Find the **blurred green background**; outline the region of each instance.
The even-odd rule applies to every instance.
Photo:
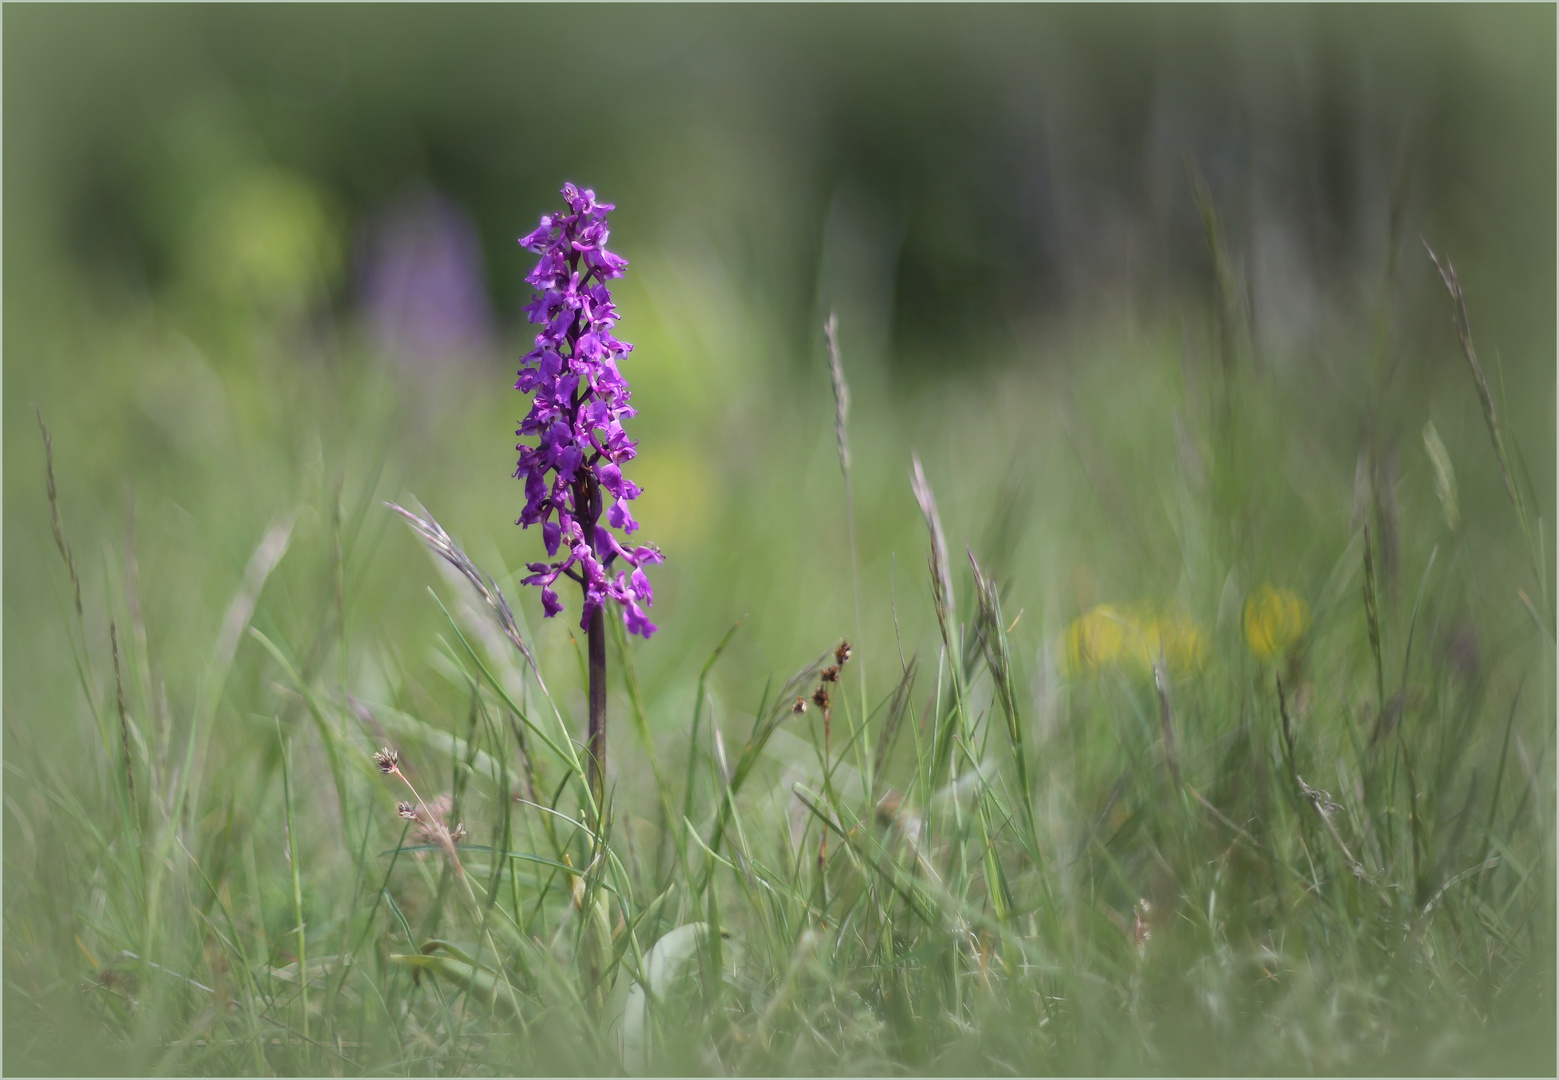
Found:
[[[143,581],[152,636],[170,657],[207,638],[267,520],[302,502],[305,536],[339,487],[347,504],[413,493],[477,554],[517,568],[540,544],[517,530],[512,427],[527,406],[509,386],[528,335],[521,311],[531,258],[514,244],[572,178],[616,202],[614,245],[632,264],[618,291],[636,401],[645,535],[666,549],[654,615],[666,629],[643,650],[651,679],[683,673],[725,624],[761,612],[737,643],[757,668],[788,664],[798,643],[854,629],[821,320],[836,309],[852,389],[866,639],[891,636],[890,584],[898,582],[902,628],[924,627],[921,542],[905,471],[917,447],[947,507],[955,547],[1005,531],[1014,584],[1056,624],[1090,601],[1172,591],[1181,559],[1155,504],[1184,404],[1209,356],[1213,276],[1187,168],[1204,174],[1243,284],[1254,364],[1296,420],[1274,429],[1270,480],[1305,491],[1292,525],[1344,514],[1380,348],[1394,368],[1381,421],[1409,502],[1433,508],[1418,428],[1433,418],[1452,452],[1474,529],[1501,496],[1477,405],[1418,236],[1454,259],[1539,492],[1554,488],[1554,13],[1542,7],[1273,8],[176,6],[13,7],[5,22],[5,595],[7,728],[62,734],[72,698],[33,406],[54,426],[62,504],[91,588],[103,558],[121,558],[132,496]],[[422,555],[401,535],[353,563],[375,586],[354,595],[364,625],[426,616]]]
[[[1226,579],[1206,577],[1170,490],[1202,467],[1199,421],[1216,354],[1216,282],[1190,175],[1204,176],[1237,278],[1241,356],[1262,390],[1249,415],[1241,587],[1268,579],[1316,593],[1356,528],[1360,449],[1372,438],[1403,524],[1389,556],[1410,595],[1442,516],[1419,432],[1432,419],[1455,463],[1470,569],[1459,609],[1496,650],[1526,618],[1509,600],[1523,558],[1470,378],[1420,237],[1453,260],[1466,286],[1475,334],[1549,522],[1555,458],[1555,16],[1552,6],[656,7],[650,6],[8,6],[4,16],[4,754],[103,772],[68,642],[69,585],[51,537],[35,404],[52,429],[61,513],[83,578],[87,635],[102,675],[110,617],[144,619],[148,665],[180,717],[191,712],[224,609],[269,521],[298,510],[292,548],[265,589],[254,624],[303,655],[326,649],[340,508],[347,634],[371,640],[342,678],[359,696],[424,702],[428,719],[465,707],[421,686],[438,629],[428,557],[376,500],[418,498],[515,599],[576,720],[584,716],[570,637],[578,608],[543,624],[537,599],[503,575],[541,552],[540,536],[519,531],[512,431],[527,403],[512,388],[533,258],[515,245],[572,179],[615,204],[612,247],[631,261],[617,294],[636,405],[642,535],[665,550],[652,617],[664,629],[636,651],[656,739],[679,746],[699,664],[732,621],[746,619],[714,681],[717,720],[751,709],[769,672],[790,671],[844,634],[854,638],[875,697],[908,654],[933,642],[922,525],[906,478],[913,449],[938,493],[956,561],[965,542],[1000,574],[1039,700],[1059,630],[1095,602],[1178,604],[1231,640]],[[862,605],[858,628],[821,325],[836,310],[849,385]],[[247,641],[226,690],[229,712],[256,717],[275,673]],[[618,724],[613,762],[625,791],[635,793],[629,732]],[[30,877],[7,859],[7,905],[24,902]],[[125,574],[133,554],[139,604],[103,586]]]

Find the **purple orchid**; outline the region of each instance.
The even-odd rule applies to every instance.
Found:
[[[585,596],[580,627],[590,631],[592,618],[610,596],[622,605],[626,629],[647,638],[656,628],[643,609],[653,603],[653,591],[642,567],[663,560],[654,546],[627,547],[607,526],[632,534],[639,527],[627,506],[641,491],[622,474],[622,466],[635,457],[636,444],[623,429],[622,420],[636,414],[618,364],[633,348],[611,334],[618,316],[606,282],[622,276],[628,261],[606,250],[610,204],[597,202],[594,192],[568,183],[561,190],[569,212],[542,216],[538,228],[518,242],[541,258],[526,280],[538,291],[526,310],[529,321],[542,327],[532,351],[523,358],[515,388],[534,395],[530,411],[515,434],[538,438],[536,445],[520,443],[516,477],[524,480],[526,503],[517,523],[524,527],[539,523],[550,562],[531,562],[525,584],[540,585],[545,616],[551,618],[564,607],[553,586],[561,574],[579,583]],[[606,494],[614,500],[608,509],[603,506]],[[623,567],[612,577],[613,565],[620,561]]]

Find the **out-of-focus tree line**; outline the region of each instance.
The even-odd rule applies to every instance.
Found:
[[[1122,300],[1148,306],[1211,290],[1213,275],[1189,175],[1199,169],[1230,237],[1258,342],[1276,354],[1315,344],[1337,310],[1355,314],[1380,283],[1392,213],[1458,257],[1487,323],[1534,332],[1553,324],[1554,15],[1541,7],[1240,8],[784,7],[70,7],[16,8],[7,20],[5,113],[8,336],[47,335],[64,290],[103,304],[167,303],[201,325],[224,297],[269,317],[292,310],[361,312],[423,354],[520,322],[526,264],[511,247],[567,177],[592,185],[622,206],[615,219],[627,254],[690,230],[718,247],[726,264],[760,284],[806,346],[819,306],[849,306],[859,343],[907,366],[960,364],[971,342],[1090,317]],[[397,257],[429,279],[396,284]]]

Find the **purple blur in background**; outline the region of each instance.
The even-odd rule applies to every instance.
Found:
[[[379,345],[400,361],[416,368],[439,365],[457,356],[487,348],[493,325],[478,235],[468,215],[452,201],[433,190],[421,190],[397,200],[375,217],[364,231],[358,247],[358,302]]]

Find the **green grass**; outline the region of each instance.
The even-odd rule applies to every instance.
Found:
[[[9,435],[5,770],[5,1070],[10,1071],[330,1074],[599,1073],[1553,1072],[1554,1064],[1553,597],[1545,518],[1502,417],[1498,458],[1467,363],[1456,356],[1388,396],[1362,348],[1344,385],[1319,393],[1301,366],[1258,365],[1236,331],[1181,361],[1178,330],[1134,330],[1079,341],[1071,368],[984,369],[914,388],[848,357],[858,561],[851,553],[825,368],[757,374],[720,409],[674,415],[679,374],[637,367],[646,471],[645,534],[667,546],[651,643],[613,639],[610,793],[602,825],[581,775],[583,642],[569,615],[545,623],[513,573],[540,545],[505,522],[517,504],[500,436],[519,403],[456,371],[433,403],[350,348],[333,362],[295,367],[257,338],[251,367],[213,368],[143,326],[118,343],[185,396],[172,425],[103,424],[61,394],[55,446],[60,546],[51,535],[41,444]],[[1097,603],[1178,613],[1201,628],[1200,664],[1069,663],[1067,626]],[[513,639],[468,580],[434,558],[381,500],[419,498],[516,610]],[[1306,598],[1310,628],[1276,657],[1256,658],[1243,632],[1245,597],[1269,581]],[[408,791],[371,758],[391,745],[423,799],[445,794],[468,832],[454,864],[394,811]],[[1417,432],[1433,418],[1460,482],[1454,531]],[[818,706],[795,714],[844,637],[855,650],[833,692],[828,738]],[[623,327],[643,317],[656,356],[654,300],[629,294]],[[927,467],[923,517],[906,476],[915,450]],[[733,348],[761,351],[766,328],[754,319]]]

